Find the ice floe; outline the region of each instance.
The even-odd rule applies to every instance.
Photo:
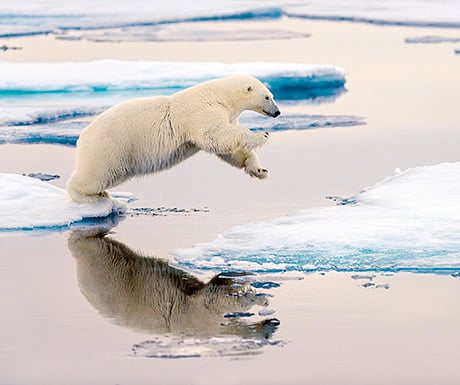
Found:
[[[262,2],[255,0],[246,1],[240,0],[221,0],[217,2],[210,0],[187,1],[179,0],[174,3],[174,7],[165,7],[162,3],[145,0],[136,1],[135,7],[129,2],[118,0],[101,0],[96,2],[89,0],[70,0],[65,2],[58,0],[29,0],[26,5],[21,2],[0,2],[0,37],[11,37],[47,34],[65,35],[69,31],[108,29],[117,29],[124,34],[124,39],[149,39],[151,35],[149,31],[153,27],[186,23],[201,23],[210,21],[279,19],[285,17],[366,23],[385,25],[431,26],[431,27],[458,28],[460,24],[460,4],[449,0],[431,1],[407,0],[388,0],[384,2],[376,0],[329,0],[318,2],[306,2],[302,0],[266,0]],[[192,30],[188,37],[197,39],[204,36],[200,31]],[[241,31],[234,31],[234,37],[241,36]],[[170,38],[174,41],[174,34],[169,34]],[[225,36],[230,37],[230,33]]]
[[[87,109],[81,110],[77,107],[73,113],[61,113],[58,109],[55,114],[47,110],[43,116],[38,110],[31,114],[26,110],[22,116],[18,114],[4,126],[0,125],[0,144],[11,143],[38,144],[47,143],[74,146],[81,132],[90,122],[93,110],[95,114],[98,109]],[[276,120],[249,113],[241,116],[240,123],[254,131],[264,131],[273,132],[293,130],[303,130],[334,127],[345,127],[365,124],[364,118],[355,116],[341,115],[312,115],[297,113],[284,113]],[[12,119],[5,115],[2,120]],[[75,121],[72,116],[77,117]]]
[[[460,163],[445,163],[437,165],[413,168],[398,173],[346,200],[346,204],[307,210],[294,215],[270,221],[237,226],[208,243],[197,244],[193,248],[176,250],[172,253],[179,263],[193,268],[210,269],[237,269],[262,272],[292,270],[305,271],[408,271],[446,273],[460,270],[460,167]]]
[[[298,93],[306,92],[312,89],[325,89],[342,88],[345,83],[345,71],[337,66],[309,64],[257,62],[228,64],[213,62],[196,62],[198,63],[102,60],[98,61],[78,63],[74,62],[58,63],[18,63],[0,62],[0,96],[15,96],[26,93],[98,93],[111,91],[136,90],[157,90],[162,93],[169,90],[170,93],[212,78],[241,74],[257,77],[269,86],[278,99],[294,90]]]
[[[97,218],[102,218],[122,212],[126,209],[126,203],[134,197],[130,194],[119,194],[117,199],[112,200],[106,199],[90,204],[80,204],[72,202],[64,190],[51,184],[32,177],[14,174],[0,174],[0,231],[11,230],[28,230],[44,228],[63,228],[78,223],[83,224],[86,220],[89,226]]]

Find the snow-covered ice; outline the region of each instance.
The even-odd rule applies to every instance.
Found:
[[[38,179],[16,174],[8,174],[2,173],[0,177],[0,231],[11,230],[28,230],[42,228],[63,228],[82,221],[107,217],[113,214],[119,214],[125,210],[127,202],[134,198],[131,194],[118,194],[116,199],[103,199],[93,204],[80,204],[71,201],[64,190],[49,183]]]
[[[444,163],[439,165],[412,168],[398,173],[348,199],[344,200],[345,204],[306,210],[294,215],[266,222],[239,225],[220,235],[213,242],[197,244],[193,248],[176,250],[172,253],[179,263],[194,268],[217,269],[237,269],[262,272],[292,270],[306,271],[325,270],[350,271],[405,271],[450,272],[460,270],[460,163]]]
[[[269,85],[275,95],[288,89],[306,90],[313,87],[320,88],[341,88],[345,82],[345,71],[337,66],[312,64],[256,62],[227,64],[216,62],[199,62],[195,63],[181,62],[117,61],[119,60],[100,60],[91,62],[41,63],[18,63],[0,62],[0,96],[13,96],[19,93],[85,93],[92,92],[96,93],[127,90],[133,91],[144,90],[167,90],[171,93],[179,89],[191,86],[203,81],[219,77],[242,74],[256,77]]]

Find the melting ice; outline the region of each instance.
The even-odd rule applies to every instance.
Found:
[[[439,165],[413,168],[398,173],[346,200],[335,206],[307,210],[294,215],[266,222],[240,225],[218,236],[213,242],[198,244],[192,248],[176,250],[172,253],[181,264],[200,269],[238,269],[264,272],[289,270],[308,271],[326,270],[347,271],[395,271],[450,272],[460,270],[460,163],[444,163]]]

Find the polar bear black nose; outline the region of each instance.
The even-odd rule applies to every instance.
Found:
[[[278,109],[273,115],[274,117],[278,117],[281,113]]]

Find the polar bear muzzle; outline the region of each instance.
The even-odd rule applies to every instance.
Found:
[[[269,116],[274,118],[278,117],[281,113],[278,107],[274,101],[272,100],[274,99],[268,99],[264,106],[263,110],[263,113]]]

